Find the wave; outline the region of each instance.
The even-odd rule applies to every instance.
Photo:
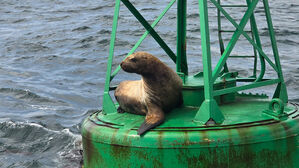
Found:
[[[38,167],[59,167],[70,167],[68,166],[78,167],[82,161],[82,157],[81,136],[73,133],[68,130],[70,129],[64,129],[59,131],[53,130],[48,129],[37,123],[23,122],[6,121],[4,122],[0,122],[0,160],[6,159],[5,163],[1,163],[3,167],[16,166],[22,166],[34,165]],[[6,143],[1,143],[4,139]]]
[[[80,26],[82,27],[78,27],[72,30],[73,31],[82,31],[90,29],[90,27],[88,26]]]
[[[35,93],[28,90],[12,88],[0,88],[0,94],[4,94],[15,97],[17,99],[19,99],[29,101],[35,103],[65,103],[60,100],[59,101],[50,99],[49,98],[40,96]]]

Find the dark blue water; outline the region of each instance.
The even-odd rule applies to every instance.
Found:
[[[81,148],[80,124],[85,117],[101,108],[104,83],[112,22],[114,1],[70,0],[0,0],[0,167],[80,167],[82,157]],[[299,101],[299,12],[299,0],[271,0],[272,14],[281,60],[290,100]],[[116,65],[131,48],[142,34],[144,30],[123,5],[121,8],[119,26],[115,54]],[[191,74],[202,69],[199,25],[197,0],[188,1],[188,56],[189,70]],[[176,10],[175,5],[159,24],[156,29],[169,46],[175,51],[176,27]],[[156,0],[132,1],[150,23],[163,9],[167,3]],[[216,12],[215,8],[209,8],[211,23],[211,50],[213,57],[213,66],[219,57],[218,40],[216,32]],[[257,22],[266,53],[271,53],[270,42],[266,28],[264,14],[260,3],[256,11]],[[138,50],[142,50],[152,53],[173,67],[175,66],[150,36],[142,44]],[[253,60],[236,59],[229,61],[230,70],[238,70],[242,76],[251,75]],[[249,43],[242,37],[233,52],[240,54],[247,54],[253,50],[245,46]],[[235,9],[228,12],[236,19],[240,18],[243,9]],[[125,79],[130,75],[122,73],[115,79],[115,83]],[[267,65],[267,77],[275,76],[272,69]],[[272,93],[271,86],[259,90],[266,93]],[[232,25],[224,22],[224,27],[228,29]],[[227,35],[223,38],[228,41],[231,35]]]

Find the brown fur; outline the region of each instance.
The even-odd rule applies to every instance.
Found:
[[[170,111],[174,108],[182,103],[182,96],[181,94],[182,82],[178,75],[170,68],[162,62],[157,58],[150,54],[145,52],[136,52],[125,59],[121,64],[122,69],[127,72],[140,74],[142,77],[142,79],[137,81],[125,81],[121,82],[115,91],[115,96],[120,106],[120,108],[126,112],[135,114],[146,115],[145,123],[154,125],[156,123],[162,123],[164,120],[164,113]]]

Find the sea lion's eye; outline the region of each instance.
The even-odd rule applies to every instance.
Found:
[[[137,61],[137,59],[133,57],[133,58],[130,59],[130,61],[135,62]]]

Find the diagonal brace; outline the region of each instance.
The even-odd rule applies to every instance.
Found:
[[[257,42],[256,43],[257,45],[261,50],[262,48],[262,46],[258,31],[256,20],[254,14],[255,13],[253,13],[250,19],[250,24],[252,31],[252,38],[253,42]],[[261,52],[258,52],[259,53],[260,65],[260,73],[258,77],[256,78],[255,82],[258,82],[262,80],[264,76],[266,68],[265,61],[264,57],[262,56]],[[252,42],[254,54],[255,55],[254,66],[254,76],[256,76],[257,61],[257,50],[254,46],[254,43],[253,44]],[[247,6],[253,1],[251,0],[246,0]],[[246,39],[249,41],[251,41],[248,38]],[[246,36],[247,34],[243,35]]]
[[[253,0],[253,1],[248,8],[243,17],[239,25],[239,29],[236,30],[233,35],[232,38],[228,44],[225,51],[224,52],[221,57],[213,72],[212,77],[212,82],[214,82],[219,74],[222,68],[231,52],[235,45],[241,34],[241,33],[246,25],[256,6],[258,2],[258,0]],[[217,3],[214,0],[215,4]]]
[[[145,28],[151,35],[162,48],[169,56],[175,63],[176,61],[176,55],[174,53],[168,46],[161,38],[157,33],[145,19],[139,12],[129,1],[130,0],[121,0],[123,3],[130,11],[136,18]]]
[[[214,0],[211,0],[211,1],[223,14],[236,28],[242,35],[244,35],[245,38],[256,48],[263,58],[267,59],[266,60],[276,72],[278,72],[277,68],[274,63],[270,60],[260,47],[252,40],[246,32],[245,33],[243,29],[241,29],[241,28],[227,12]],[[215,77],[213,73],[213,81],[215,81],[217,77],[218,73]]]
[[[154,28],[159,22],[163,17],[176,1],[177,0],[172,0],[168,5],[156,19],[151,25],[152,28]],[[142,42],[147,36],[149,33],[149,31],[145,31],[145,32],[140,38],[134,46],[127,55],[124,59],[128,57],[129,55],[133,54],[138,47],[139,47]],[[111,79],[109,80],[112,80],[120,70],[120,65],[118,65],[116,69],[114,71],[111,76]]]

